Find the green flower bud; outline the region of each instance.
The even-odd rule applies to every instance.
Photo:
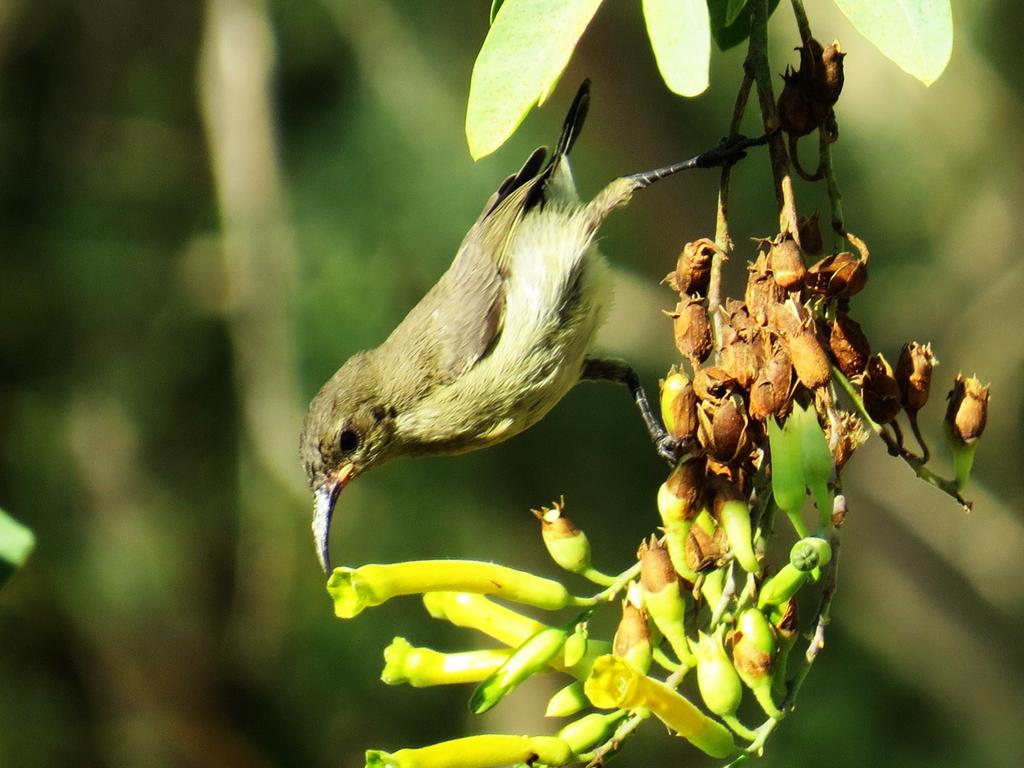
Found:
[[[758,606],[762,608],[775,605],[780,605],[790,599],[806,582],[811,576],[810,572],[801,570],[789,562],[777,573],[762,584],[759,593]]]
[[[725,573],[725,568],[719,568],[706,572],[703,576],[700,588],[701,593],[710,608],[714,610],[715,607],[721,600],[724,589]]]
[[[675,523],[690,522],[700,512],[700,504],[703,493],[706,463],[704,457],[695,457],[680,463],[671,473],[659,489],[657,502],[659,511],[663,524],[667,527]]]
[[[790,565],[801,571],[811,571],[827,564],[831,559],[832,554],[830,545],[825,539],[817,537],[809,537],[800,540],[793,545],[790,554]]]
[[[494,649],[457,653],[442,653],[428,648],[412,646],[405,638],[395,637],[392,642],[384,651],[385,666],[380,678],[385,684],[394,685],[406,683],[414,687],[420,687],[482,681],[508,660],[512,652],[508,649]]]
[[[677,440],[688,441],[694,438],[697,427],[696,406],[697,400],[690,379],[684,374],[673,369],[662,383],[660,402],[662,419],[666,429]]]
[[[641,584],[644,604],[651,619],[669,642],[683,666],[692,666],[692,659],[684,628],[685,604],[677,575],[665,548],[652,536],[649,542],[642,544],[638,554],[641,560]]]
[[[443,742],[416,749],[403,749],[391,754],[380,750],[366,750],[366,768],[483,768],[529,762],[552,766],[563,766],[575,759],[571,749],[564,740],[556,737],[536,737],[492,734],[466,737]]]
[[[740,614],[733,637],[732,657],[735,668],[743,682],[751,689],[759,703],[769,716],[778,719],[784,716],[773,702],[771,693],[773,678],[776,649],[775,631],[761,611],[755,608],[748,608]]]
[[[589,636],[586,622],[582,622],[576,625],[572,633],[566,641],[564,648],[563,661],[566,666],[573,666],[579,662],[586,654]]]
[[[948,403],[945,421],[945,432],[949,443],[953,451],[955,480],[957,489],[962,491],[968,482],[973,465],[975,451],[978,441],[986,426],[990,387],[984,386],[976,377],[964,378],[962,374],[958,374],[955,380],[953,390],[947,395]]]
[[[443,592],[425,594],[423,599],[429,613],[435,618],[445,620],[459,627],[474,629],[487,635],[510,647],[517,647],[548,626],[513,610],[497,604],[479,594]],[[585,656],[574,665],[567,666],[560,657],[552,661],[551,666],[582,680],[588,675],[594,659],[611,651],[611,642],[589,638]]]
[[[612,737],[618,724],[627,715],[625,711],[620,710],[608,714],[596,713],[589,714],[580,719],[568,724],[558,732],[558,737],[567,743],[577,756],[605,742]]]
[[[540,521],[543,541],[552,559],[562,568],[573,573],[580,573],[591,565],[591,549],[589,541],[585,534],[575,526],[564,513],[564,499],[549,506],[533,512]]]
[[[732,736],[726,728],[700,711],[693,703],[664,684],[644,675],[622,659],[610,655],[598,658],[595,662],[591,674],[585,682],[585,692],[594,706],[601,708],[648,709],[667,726],[712,757],[723,758],[732,754],[736,750]]]
[[[646,673],[650,668],[652,661],[652,647],[647,612],[627,598],[622,603],[622,617],[616,630],[613,641],[613,651],[615,655],[624,659],[642,673]]]
[[[742,687],[740,679],[722,644],[721,630],[711,636],[700,631],[694,651],[697,662],[697,676],[698,688],[705,703],[710,711],[720,716],[732,716],[740,705],[742,697]]]
[[[590,705],[584,692],[583,681],[576,680],[561,689],[552,696],[548,703],[545,713],[545,717],[566,717],[577,713]]]
[[[494,595],[547,610],[557,610],[572,604],[574,600],[564,586],[555,581],[492,563],[463,560],[428,560],[379,565],[365,565],[359,568],[336,568],[328,580],[327,589],[334,601],[336,615],[340,618],[352,618],[368,607],[376,606],[396,596],[438,591],[455,591]]]
[[[734,557],[745,571],[756,574],[760,573],[760,564],[755,555],[752,542],[751,511],[746,500],[737,498],[726,498],[718,497],[715,502],[715,515],[724,530]]]
[[[480,684],[474,692],[469,703],[470,710],[475,714],[481,714],[492,708],[508,693],[533,674],[542,670],[561,652],[570,632],[563,628],[547,628],[534,635],[522,645],[493,673]]]

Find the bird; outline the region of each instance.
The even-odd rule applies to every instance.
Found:
[[[353,354],[321,388],[309,405],[300,441],[301,460],[314,498],[313,530],[318,560],[326,573],[332,571],[328,545],[331,520],[340,493],[356,476],[395,457],[462,453],[499,443],[533,426],[580,381],[610,380],[627,385],[661,456],[673,462],[681,451],[653,414],[636,373],[625,361],[594,356],[590,349],[612,298],[609,266],[595,244],[595,234],[608,213],[628,203],[634,191],[688,168],[729,165],[745,155],[744,149],[765,141],[737,136],[690,160],[613,180],[589,202],[582,202],[577,194],[568,158],[585,120],[590,101],[590,81],[584,79],[569,108],[558,143],[548,159],[546,147],[534,149],[517,172],[507,177],[489,198],[446,271],[379,347]]]

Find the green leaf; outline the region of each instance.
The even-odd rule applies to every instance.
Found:
[[[12,518],[0,508],[0,586],[4,583],[16,569],[22,567],[35,545],[35,536],[31,530]]]
[[[735,16],[730,15],[736,5],[735,0],[707,0],[712,35],[718,48],[723,51],[741,43],[749,37],[750,31],[751,10],[749,2],[744,2],[742,7],[735,11]],[[769,18],[779,4],[779,0],[769,0],[768,10]]]
[[[747,0],[727,0],[725,16],[725,25],[727,26],[731,25],[735,22],[741,11],[743,11],[747,4]]]
[[[471,79],[466,121],[466,133],[471,155],[475,160],[485,156],[501,146],[516,129],[533,106],[544,102],[556,85],[585,29],[603,0],[503,0],[475,63]]]
[[[709,82],[710,44],[710,26],[707,6],[704,0],[643,0],[643,10],[647,29],[659,70],[670,90],[684,96],[695,96],[707,89]]]
[[[889,58],[907,72],[928,85],[938,79],[949,61],[952,50],[953,32],[950,0],[889,0],[883,3],[876,0],[836,0],[836,4],[857,30]]]
[[[489,23],[493,25],[495,17],[503,4],[504,0],[492,0],[489,17]]]

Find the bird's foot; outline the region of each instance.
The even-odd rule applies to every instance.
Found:
[[[767,143],[768,134],[751,139],[741,135],[723,137],[716,146],[696,157],[696,165],[703,168],[722,167],[730,166],[747,156],[745,149]]]
[[[655,439],[655,445],[658,455],[666,461],[670,466],[675,467],[679,461],[687,452],[687,442],[675,438],[666,432]]]

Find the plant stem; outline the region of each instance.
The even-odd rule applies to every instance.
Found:
[[[708,312],[711,318],[716,357],[722,346],[722,319],[719,310],[721,303],[721,285],[722,265],[733,252],[733,244],[728,225],[729,192],[732,166],[724,166],[721,171],[719,191],[717,205],[715,242],[717,250],[712,259],[708,296]],[[728,135],[733,136],[738,135],[753,81],[753,74],[746,69],[737,95]]]
[[[756,84],[764,129],[770,135],[769,146],[774,185],[779,213],[779,232],[791,232],[799,244],[796,206],[789,160],[783,137],[778,129],[780,124],[773,91],[768,56],[767,27],[768,15],[767,0],[751,0],[751,31],[746,59],[744,63],[745,71],[752,74]]]
[[[861,398],[851,382],[837,369],[833,367],[833,375],[852,401],[855,409],[867,427],[885,442],[890,454],[903,459],[914,471],[918,478],[932,485],[957,500],[966,511],[970,512],[974,504],[962,496],[955,481],[941,477],[925,467],[922,458],[914,455],[904,448],[885,430],[884,426],[877,423],[868,415]]]

